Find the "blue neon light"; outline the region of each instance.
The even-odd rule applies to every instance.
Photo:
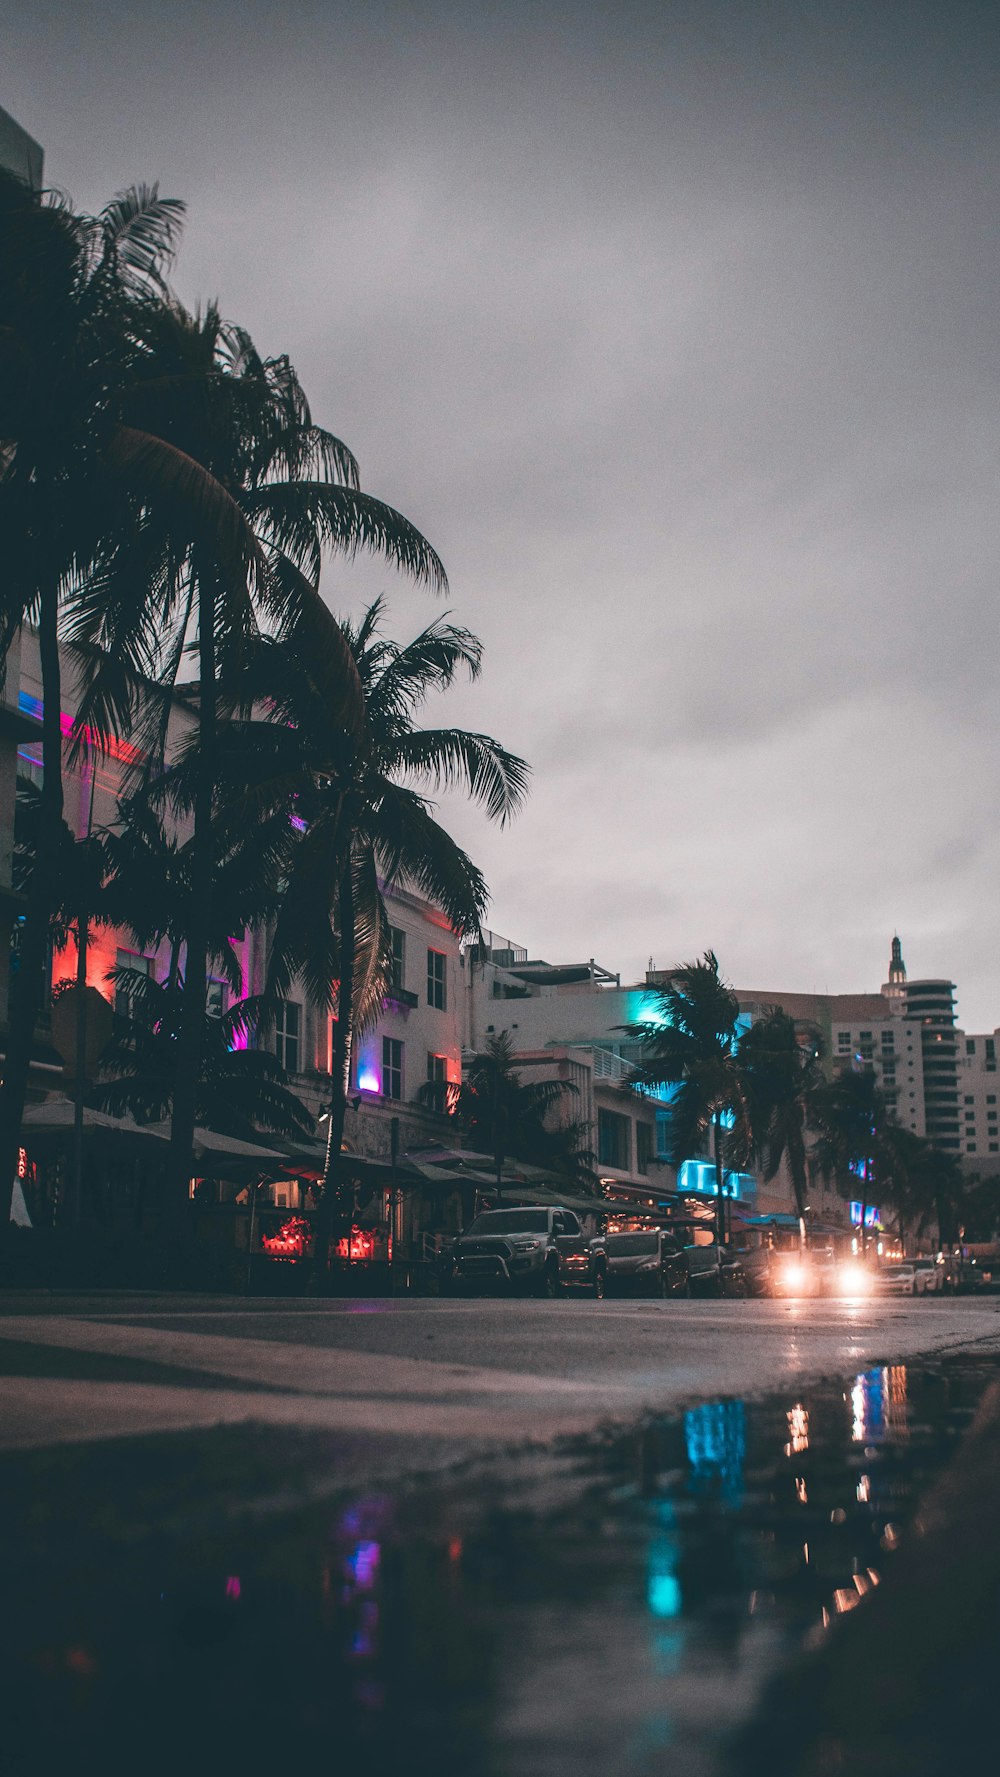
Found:
[[[714,1197],[716,1193],[716,1173],[713,1161],[703,1160],[685,1160],[678,1170],[677,1186],[678,1192]],[[756,1177],[749,1173],[730,1171],[724,1174],[723,1193],[726,1198],[746,1198],[756,1194]]]
[[[879,1206],[865,1205],[865,1228],[877,1228],[881,1226]],[[860,1226],[861,1220],[862,1205],[860,1201],[852,1200],[849,1206],[851,1223],[855,1226]]]

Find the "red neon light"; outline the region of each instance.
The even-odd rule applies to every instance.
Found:
[[[311,1227],[307,1221],[299,1217],[290,1217],[280,1228],[276,1235],[262,1235],[262,1249],[271,1257],[279,1260],[292,1261],[303,1259],[308,1255],[311,1239]]]
[[[339,1258],[354,1260],[370,1260],[374,1258],[375,1238],[373,1232],[352,1227],[349,1240],[344,1237],[337,1242],[336,1253]]]

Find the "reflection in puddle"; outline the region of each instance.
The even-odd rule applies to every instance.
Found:
[[[9,1769],[177,1769],[282,1769],[294,1756],[344,1777],[456,1772],[463,1777],[573,1777],[580,1772],[724,1774],[727,1743],[784,1657],[822,1638],[835,1618],[857,1609],[890,1571],[916,1497],[941,1465],[991,1373],[987,1363],[873,1367],[848,1380],[761,1402],[715,1401],[648,1425],[639,1433],[495,1480],[489,1472],[378,1494],[207,1533],[193,1542],[148,1533],[101,1565],[37,1576],[8,1602],[3,1637]]]

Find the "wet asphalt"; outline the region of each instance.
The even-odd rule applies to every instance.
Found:
[[[798,1660],[825,1660],[825,1642],[886,1587],[920,1501],[949,1462],[1000,1362],[1000,1301],[886,1303],[298,1302],[39,1297],[4,1300],[0,1314],[0,1557],[5,1584],[0,1660],[5,1741],[12,1770],[272,1771],[300,1761],[350,1777],[457,1772],[463,1777],[745,1777],[799,1767],[799,1749],[780,1728]],[[963,1732],[949,1717],[945,1744],[922,1722],[914,1740],[944,1777]],[[892,1680],[893,1645],[886,1645],[872,1683]]]

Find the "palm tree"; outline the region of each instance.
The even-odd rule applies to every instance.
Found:
[[[441,589],[447,583],[440,560],[417,530],[396,511],[360,491],[356,460],[339,440],[313,423],[306,397],[287,358],[261,358],[245,330],[223,320],[214,305],[192,315],[172,298],[148,309],[137,337],[134,375],[119,404],[123,429],[132,445],[143,502],[142,519],[76,599],[72,630],[94,664],[80,718],[103,732],[125,685],[147,674],[172,687],[189,646],[196,650],[197,769],[190,806],[193,815],[192,888],[185,939],[184,1010],[172,1121],[172,1165],[179,1185],[188,1175],[198,1087],[215,871],[212,834],[216,822],[220,727],[227,713],[227,691],[265,630],[288,626],[316,601],[323,548],[375,551],[416,580]],[[361,725],[361,694],[348,650],[338,634],[329,638],[340,676],[328,686],[331,703],[349,730]],[[167,704],[146,692],[146,750],[152,762],[163,758]]]
[[[649,1017],[626,1028],[629,1037],[641,1045],[641,1055],[633,1067],[630,1083],[637,1090],[674,1087],[668,1136],[668,1159],[676,1167],[703,1149],[711,1130],[715,1165],[717,1229],[720,1242],[725,1241],[724,1170],[726,1147],[733,1153],[746,1146],[746,1092],[737,1052],[739,1004],[734,991],[720,978],[717,957],[710,949],[697,961],[683,963],[670,970],[667,985],[648,990],[655,1008]],[[732,1131],[728,1144],[723,1132]]]
[[[268,1051],[236,1046],[255,1023],[257,1009],[253,1002],[240,1001],[218,1017],[205,1013],[201,1072],[195,1104],[197,1122],[222,1133],[250,1140],[267,1131],[287,1138],[313,1133],[313,1120],[305,1106],[288,1087],[285,1071]],[[180,1055],[179,1035],[183,1014],[180,985],[116,969],[115,985],[128,991],[123,995],[125,1010],[117,1014],[112,1037],[102,1057],[102,1079],[92,1095],[97,1106],[118,1115],[128,1111],[141,1123],[157,1121],[169,1114],[174,1099]]]
[[[886,1171],[884,1137],[889,1120],[886,1102],[872,1071],[848,1071],[838,1076],[816,1092],[812,1099],[812,1116],[817,1135],[815,1154],[820,1169],[825,1175],[834,1177],[844,1195],[856,1190],[860,1199],[859,1235],[862,1254],[866,1244],[866,1217],[876,1180],[880,1182]]]
[[[596,1181],[590,1162],[592,1158],[581,1146],[583,1126],[578,1123],[549,1127],[548,1115],[578,1090],[572,1082],[559,1079],[524,1081],[518,1069],[510,1033],[503,1032],[487,1039],[486,1048],[472,1058],[460,1086],[451,1090],[447,1107],[474,1147],[493,1156],[497,1197],[501,1197],[503,1164],[509,1158],[551,1168],[579,1187],[592,1187]],[[424,1096],[430,1101],[434,1088],[424,1088]]]
[[[880,1147],[882,1177],[879,1188],[895,1210],[901,1236],[904,1242],[909,1228],[914,1227],[920,1236],[931,1223],[936,1223],[942,1244],[950,1244],[954,1237],[956,1214],[963,1195],[963,1180],[959,1161],[928,1140],[894,1122],[889,1122],[881,1132]]]
[[[482,649],[476,637],[441,618],[403,647],[382,634],[383,603],[379,599],[356,624],[338,621],[317,601],[303,605],[296,626],[279,641],[265,641],[249,660],[240,687],[241,702],[266,707],[267,720],[234,718],[227,726],[223,788],[236,820],[247,823],[278,807],[294,820],[299,835],[272,936],[268,988],[271,1003],[286,996],[293,979],[299,976],[314,1004],[333,1010],[333,1079],[318,1251],[324,1252],[334,1213],[355,1032],[375,1021],[383,1007],[392,965],[383,885],[405,880],[441,909],[459,935],[478,932],[488,899],[483,875],[437,820],[426,791],[458,788],[483,805],[490,818],[505,824],[527,792],[527,765],[487,736],[460,729],[417,728],[414,718],[432,693],[447,690],[460,670],[478,676]],[[344,727],[341,649],[345,638],[362,693],[364,720],[359,732]]]
[[[821,1060],[821,1038],[815,1029],[802,1042],[793,1019],[778,1007],[745,1031],[737,1044],[737,1060],[741,1073],[746,1115],[743,1126],[746,1142],[744,1159],[758,1162],[767,1181],[774,1179],[783,1162],[787,1163],[803,1240],[807,1202],[809,1128],[813,1099],[825,1082]]]
[[[121,476],[139,439],[124,437],[115,410],[117,393],[128,374],[134,317],[156,299],[176,244],[183,205],[159,197],[156,187],[137,187],[120,195],[97,216],[77,215],[57,193],[38,193],[0,168],[0,537],[3,547],[3,602],[0,611],[0,672],[17,629],[27,618],[37,622],[43,687],[42,747],[44,768],[35,863],[22,932],[21,964],[12,988],[0,1115],[0,1239],[6,1229],[34,1031],[41,1002],[51,916],[57,903],[63,805],[59,612],[68,588],[99,559],[123,517]]]

